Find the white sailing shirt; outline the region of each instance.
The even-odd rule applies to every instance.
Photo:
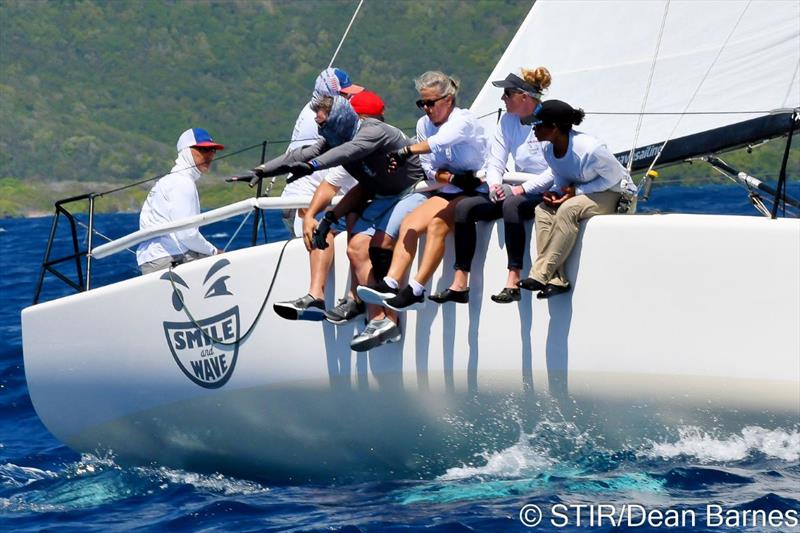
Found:
[[[435,184],[435,174],[438,169],[446,169],[454,173],[458,172],[477,171],[483,167],[486,155],[487,137],[483,129],[474,116],[471,111],[455,107],[451,112],[446,122],[436,127],[426,114],[418,120],[416,129],[418,143],[427,140],[431,150],[430,154],[420,154],[420,162],[428,181]],[[462,192],[460,188],[447,183],[440,191],[446,193],[455,193]]]
[[[554,180],[552,190],[560,192],[565,186],[574,185],[576,195],[588,194],[607,191],[636,193],[636,188],[626,170],[601,141],[587,134],[574,130],[569,133],[569,143],[565,156],[557,158],[550,143],[546,143],[544,147],[544,156],[549,166],[549,173]],[[528,182],[522,184],[527,193]]]
[[[145,201],[140,214],[140,230],[146,229],[169,222],[200,214],[199,196],[195,182],[201,177],[201,173],[196,167],[191,152],[191,148],[184,148],[178,155],[171,172],[157,181],[150,191]],[[206,255],[213,255],[217,248],[204,238],[196,227],[153,238],[138,245],[136,253],[138,266],[162,257],[182,255],[190,250]]]
[[[502,183],[510,157],[514,160],[514,171],[521,173],[539,175],[547,171],[548,166],[543,153],[543,144],[536,138],[531,125],[523,125],[518,116],[504,112],[497,128],[489,149],[486,168],[486,181],[491,185],[498,185]],[[553,184],[545,179],[537,183],[532,181],[530,188],[525,192],[544,192]]]

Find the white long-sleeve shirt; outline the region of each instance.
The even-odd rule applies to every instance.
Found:
[[[552,184],[552,176],[542,176],[549,169],[543,154],[543,144],[550,144],[539,142],[534,133],[531,125],[523,125],[518,116],[504,112],[501,118],[489,148],[486,167],[486,181],[491,185],[501,185],[510,156],[513,160],[515,172],[532,175],[525,183],[529,185],[525,192],[543,192],[549,189]]]
[[[552,144],[546,143],[544,147],[544,157],[549,166],[549,173],[553,180],[553,190],[560,192],[563,187],[574,185],[576,195],[596,193],[609,190],[616,192],[628,191],[635,194],[636,189],[629,174],[602,142],[587,134],[572,130],[569,135],[569,144],[565,155],[561,158],[555,157]],[[529,182],[524,182],[523,187],[527,193]]]
[[[316,114],[311,108],[311,102],[309,101],[300,112],[295,124],[292,135],[292,140],[287,148],[287,152],[295,149],[313,144],[320,138],[318,130],[318,126],[315,120]],[[307,176],[300,178],[285,186],[280,197],[307,196],[312,196],[322,181],[328,174],[330,170],[326,169],[317,171]]]
[[[434,125],[427,115],[422,117],[418,120],[416,129],[418,143],[427,140],[431,150],[430,154],[420,154],[420,163],[429,182],[435,183],[435,172],[440,169],[444,169],[454,172],[478,171],[483,167],[486,155],[487,137],[483,129],[471,111],[455,107],[451,112],[446,122],[439,126]],[[461,192],[461,188],[448,184],[439,190],[446,193]]]
[[[196,168],[190,148],[185,148],[179,154],[171,173],[159,179],[150,191],[145,201],[140,214],[140,230],[200,214],[199,196],[195,182],[201,177],[201,172]],[[164,257],[181,255],[190,250],[207,255],[213,255],[217,248],[204,238],[196,227],[153,238],[139,244],[136,251],[137,261],[139,265]]]

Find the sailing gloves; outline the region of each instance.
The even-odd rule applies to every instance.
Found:
[[[330,230],[331,226],[337,222],[337,219],[333,211],[327,211],[315,230],[313,231],[311,241],[313,248],[323,250],[328,247],[327,236]]]
[[[513,194],[511,186],[507,184],[503,183],[501,185],[495,186],[490,187],[489,197],[492,202],[497,203],[502,201],[514,195]]]
[[[302,177],[312,174],[315,170],[314,166],[310,163],[304,162],[294,162],[286,165],[287,169],[291,174],[287,179],[287,184],[297,180]]]
[[[413,155],[410,149],[410,145],[388,153],[389,169],[395,169],[404,166],[407,160]]]
[[[457,186],[467,193],[472,193],[483,182],[471,172],[465,173],[453,173],[449,181],[453,185]]]

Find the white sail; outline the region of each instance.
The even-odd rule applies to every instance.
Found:
[[[544,0],[537,1],[471,107],[480,117],[503,107],[500,98],[503,92],[489,83],[523,67],[547,66],[554,78],[546,98],[557,98],[584,109],[588,114],[580,129],[603,139],[614,153],[630,151],[634,144],[639,147],[738,123],[767,115],[771,110],[800,107],[800,83],[797,76],[800,63],[800,2],[792,0],[752,1],[723,0],[719,1],[657,0],[650,1]],[[483,118],[486,127],[492,127],[497,114]],[[644,109],[645,114],[637,137],[638,114]]]

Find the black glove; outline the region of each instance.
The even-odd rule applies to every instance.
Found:
[[[472,193],[477,187],[481,185],[482,181],[474,175],[475,174],[470,172],[468,173],[455,173],[450,180],[450,183],[460,188],[467,193]]]
[[[327,238],[331,225],[335,224],[338,220],[333,212],[334,211],[327,211],[315,230],[312,235],[311,242],[313,248],[323,250],[328,247]]]
[[[312,174],[315,170],[313,166],[309,163],[305,162],[294,162],[286,165],[286,170],[292,174],[287,179],[287,183],[291,183],[302,177]]]
[[[413,154],[411,153],[410,146],[406,146],[396,150],[388,153],[387,155],[390,165],[393,164],[398,168],[404,166],[406,162]]]

